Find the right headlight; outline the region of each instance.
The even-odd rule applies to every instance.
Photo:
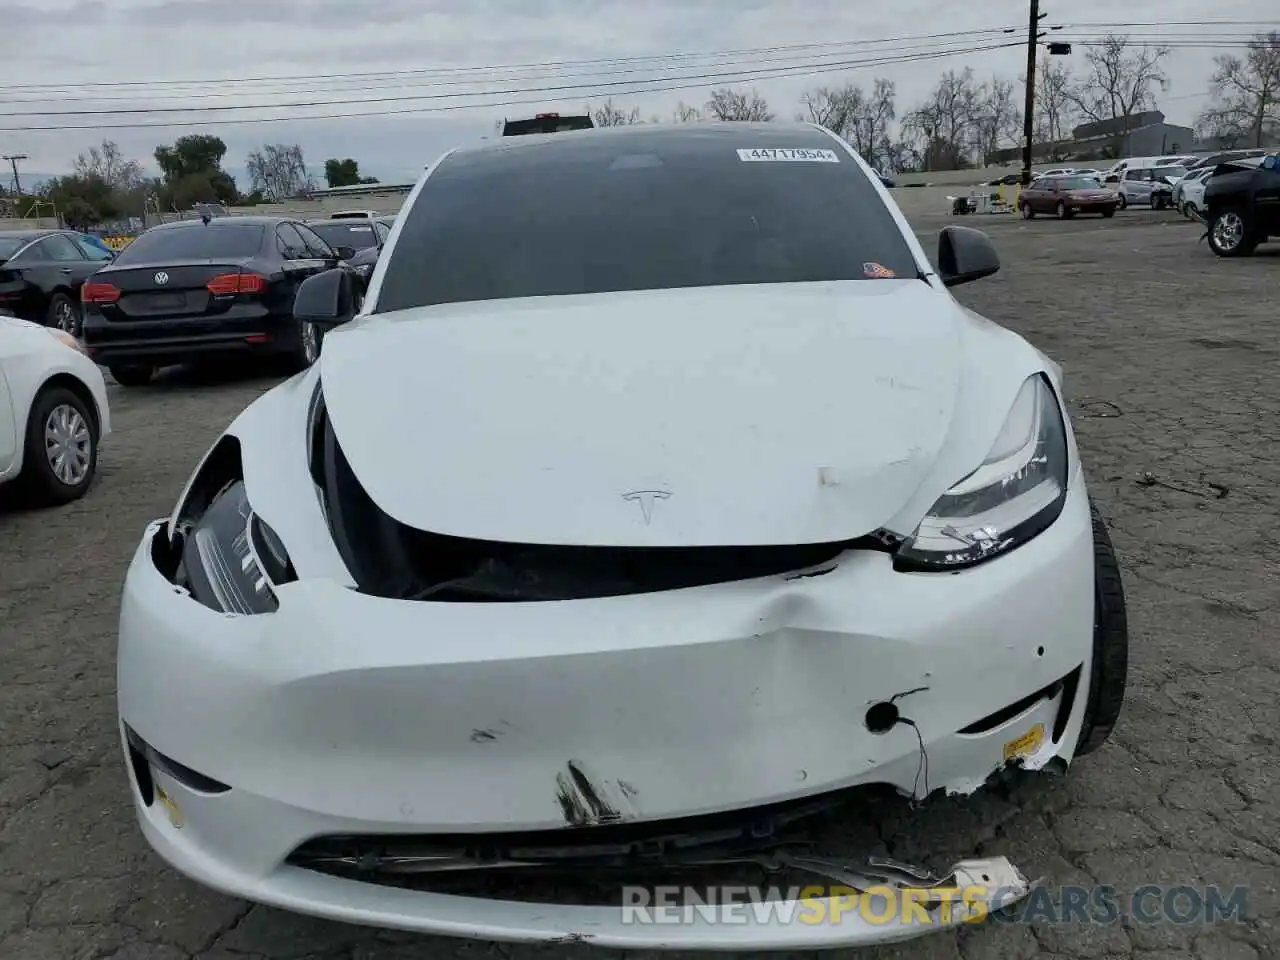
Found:
[[[1036,374],[1025,381],[992,448],[979,467],[943,494],[895,554],[895,568],[904,571],[945,571],[965,568],[1008,552],[1038,535],[1058,518],[1066,500],[1068,473],[1068,448],[1065,424],[1057,397],[1044,374]]]
[[[197,601],[219,612],[238,615],[248,615],[274,612],[279,606],[272,587],[296,578],[291,562],[279,537],[252,509],[247,498],[244,481],[236,479],[214,497],[204,512],[185,532],[182,547],[180,578]]]

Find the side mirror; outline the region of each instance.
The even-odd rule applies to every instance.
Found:
[[[996,273],[1000,268],[999,258],[989,237],[982,231],[972,228],[956,226],[948,226],[941,231],[939,239],[938,256],[939,275],[946,286],[951,287],[987,277]]]
[[[352,319],[356,311],[354,282],[349,270],[341,268],[335,268],[310,276],[300,284],[294,299],[293,314],[296,319],[326,328],[338,326]]]
[[[348,260],[355,256],[357,252],[356,248],[351,246],[338,246],[332,247],[337,257],[341,260]]]

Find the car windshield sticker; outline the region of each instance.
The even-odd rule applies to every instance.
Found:
[[[739,158],[742,162],[805,162],[840,163],[839,157],[834,150],[824,149],[780,148],[749,148],[736,150]]]
[[[864,277],[876,279],[896,278],[896,272],[878,263],[872,262],[864,262],[863,267]]]

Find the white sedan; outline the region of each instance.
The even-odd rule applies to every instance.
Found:
[[[69,334],[0,313],[0,485],[14,480],[39,502],[59,505],[82,497],[89,489],[96,472],[99,444],[110,432],[110,415],[104,379],[98,367],[88,358],[79,342]]]
[[[972,793],[997,779],[1060,769],[1106,740],[1123,702],[1128,641],[1123,592],[1106,528],[1090,501],[1056,365],[1020,337],[961,306],[947,288],[996,273],[999,260],[984,233],[952,226],[942,232],[935,268],[876,174],[838,137],[808,125],[740,124],[618,127],[455,150],[430,167],[411,194],[353,322],[350,275],[331,271],[306,280],[295,300],[298,316],[329,328],[318,364],[252,403],[209,450],[170,515],[147,526],[126,578],[120,622],[117,683],[121,739],[141,831],[166,861],[202,883],[254,901],[351,922],[496,940],[585,941],[612,947],[774,950],[872,943],[924,934],[1027,894],[1027,878],[1004,857],[969,859],[939,873],[817,850],[799,859],[778,845],[814,813],[886,784],[906,797]],[[748,862],[800,871],[823,891],[774,890],[758,911],[727,902],[686,912],[669,897],[689,869],[738,871]],[[831,884],[918,907],[837,909]],[[966,904],[941,913],[918,906],[961,888]]]

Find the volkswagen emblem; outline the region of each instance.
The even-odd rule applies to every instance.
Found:
[[[669,491],[653,490],[642,490],[623,494],[623,499],[630,502],[635,502],[640,506],[644,524],[650,525],[652,518],[655,501],[668,499],[671,495]]]
[[[158,285],[164,285],[168,283],[169,279],[169,275],[165,272],[161,271],[156,273],[154,276],[154,282]]]

